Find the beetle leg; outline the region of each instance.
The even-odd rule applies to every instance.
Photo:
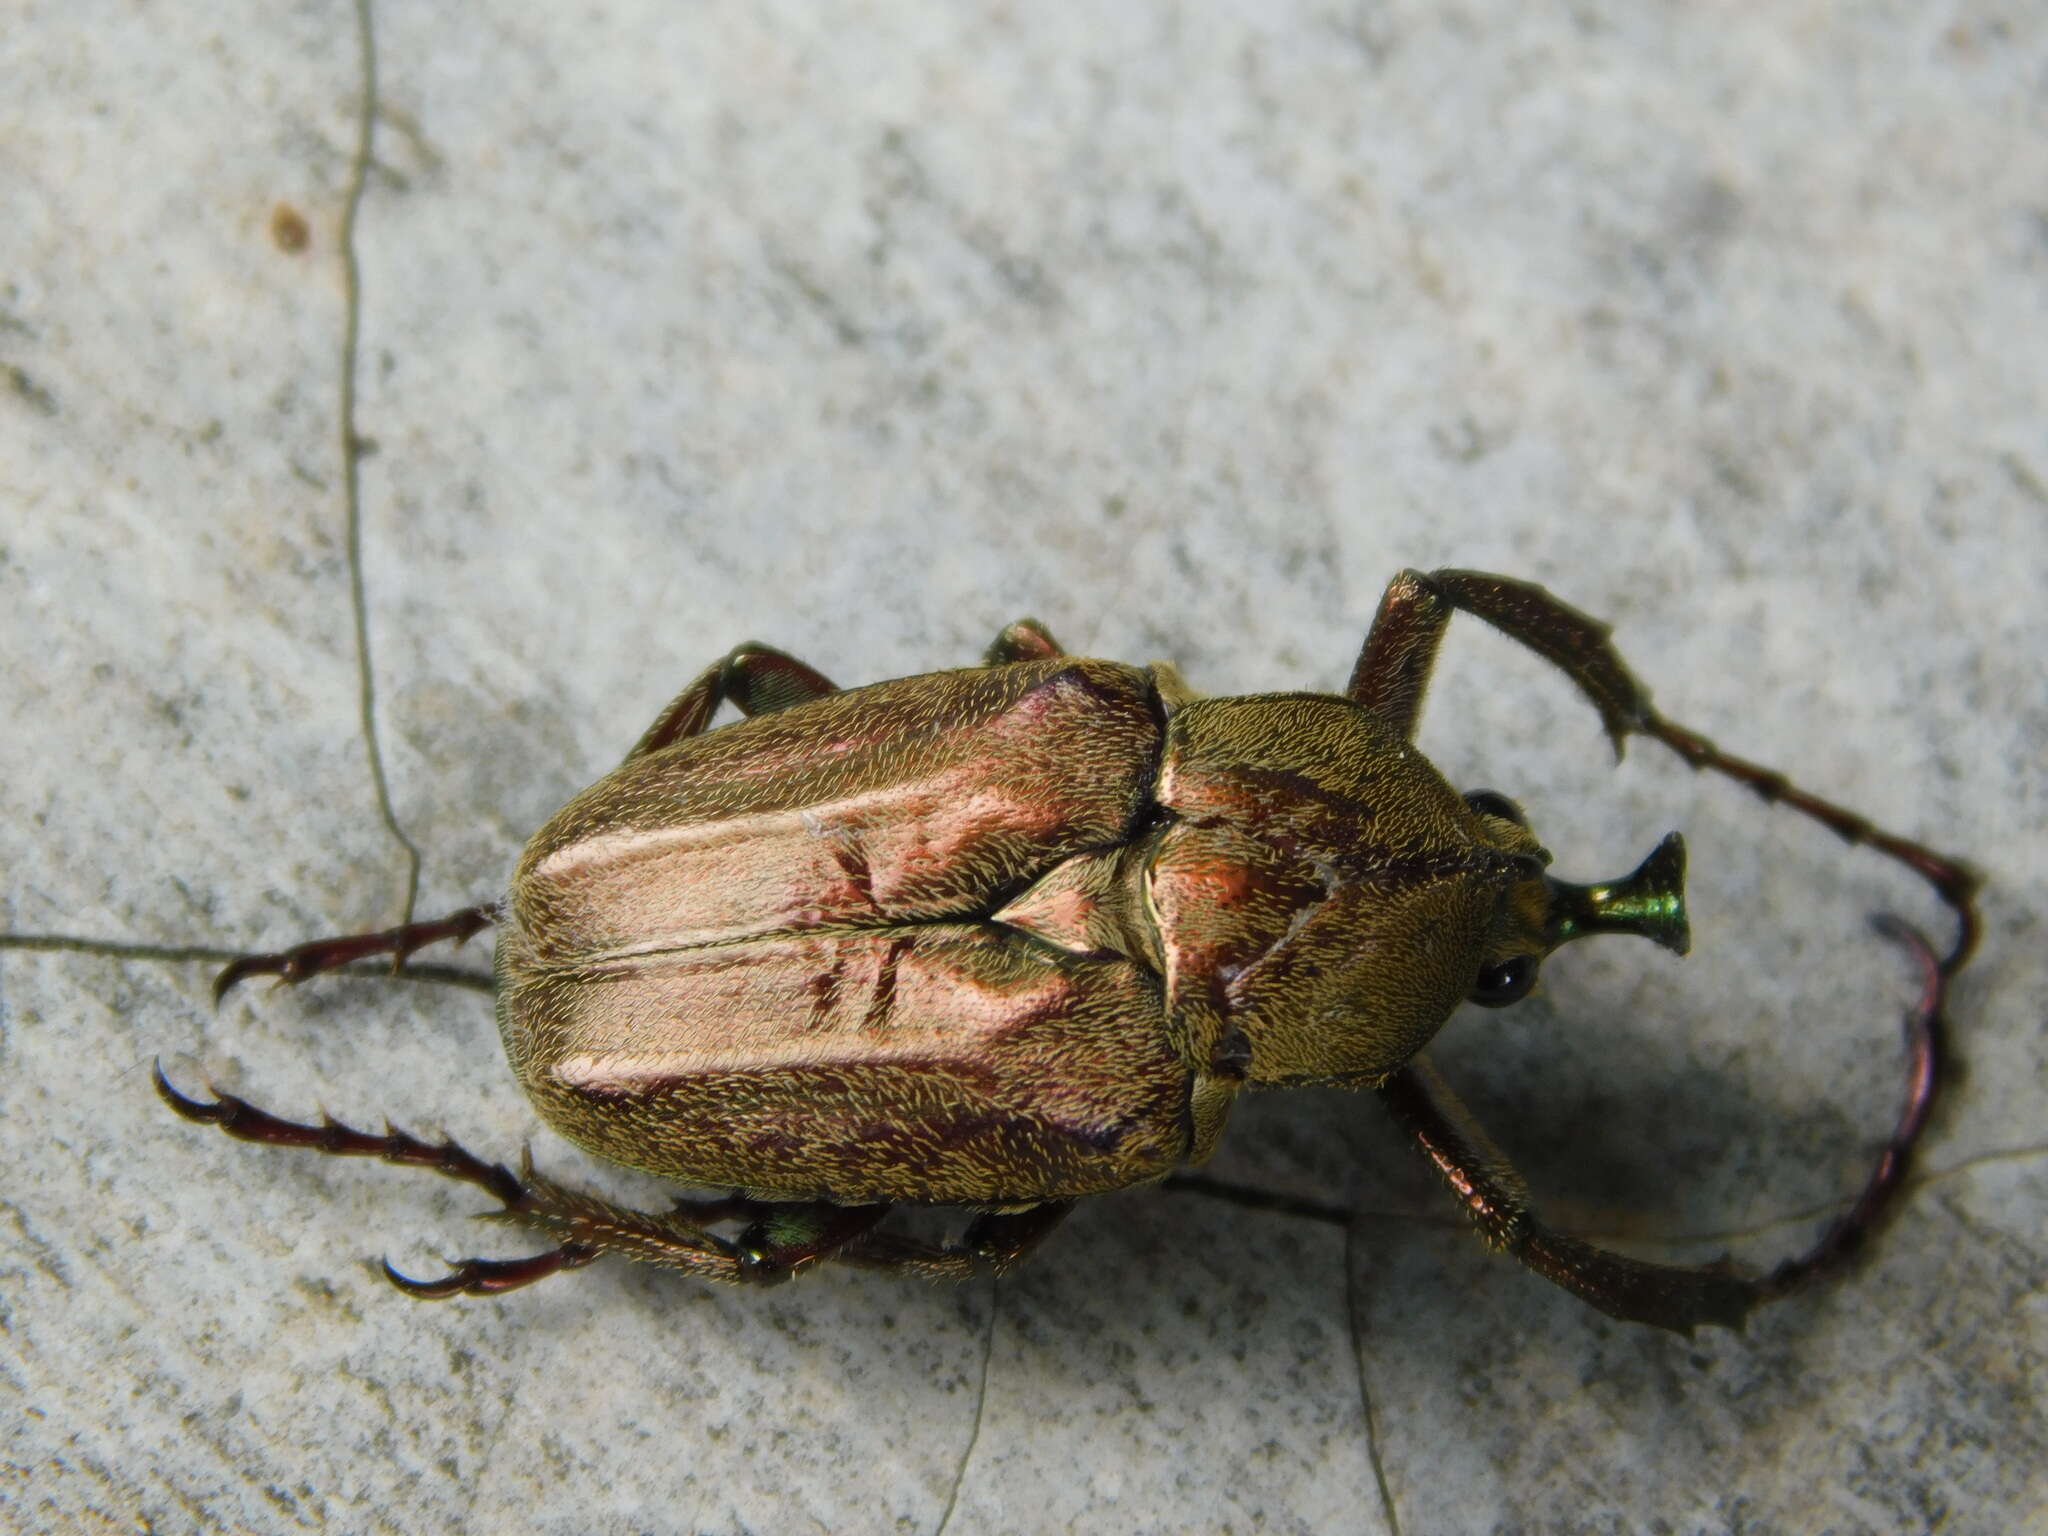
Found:
[[[826,1204],[778,1204],[742,1198],[679,1203],[666,1214],[635,1211],[565,1187],[539,1174],[526,1156],[517,1175],[501,1164],[486,1162],[448,1139],[430,1143],[388,1125],[382,1134],[361,1131],[324,1115],[317,1125],[284,1120],[232,1094],[218,1092],[212,1101],[191,1098],[174,1089],[157,1063],[153,1081],[164,1102],[186,1119],[218,1125],[234,1138],[271,1145],[307,1147],[333,1155],[374,1157],[397,1165],[421,1167],[481,1188],[501,1204],[493,1215],[539,1229],[559,1240],[551,1251],[516,1260],[465,1259],[442,1278],[424,1281],[405,1276],[385,1263],[386,1278],[409,1294],[423,1298],[493,1294],[515,1289],[614,1252],[715,1279],[734,1282],[785,1280],[861,1236],[887,1213],[888,1206],[839,1207]],[[738,1219],[750,1222],[735,1242],[709,1232],[711,1224]]]
[[[1562,670],[1597,709],[1618,756],[1629,733],[1651,737],[1676,753],[1696,770],[1711,770],[1738,781],[1767,801],[1780,803],[1820,823],[1850,843],[1868,846],[1916,872],[1956,914],[1959,934],[1940,968],[1951,977],[1966,963],[1977,942],[1978,920],[1973,900],[1980,878],[1964,864],[1878,828],[1861,815],[1798,788],[1780,773],[1723,751],[1705,737],[1662,717],[1652,706],[1647,689],[1629,671],[1609,642],[1610,628],[1531,583],[1484,573],[1446,569],[1427,574],[1405,570],[1389,584],[1346,691],[1349,697],[1377,713],[1405,737],[1412,736],[1438,646],[1452,613],[1461,610],[1481,619]]]
[[[324,1115],[318,1125],[289,1121],[262,1110],[233,1094],[218,1093],[212,1102],[187,1097],[172,1087],[158,1062],[153,1065],[154,1086],[166,1104],[185,1119],[217,1125],[237,1139],[273,1145],[302,1146],[337,1155],[373,1156],[398,1165],[423,1167],[483,1189],[512,1212],[526,1200],[526,1184],[503,1165],[485,1162],[450,1140],[428,1143],[387,1125],[382,1135],[359,1131]],[[468,1260],[443,1282],[413,1282],[385,1264],[386,1275],[399,1287],[418,1297],[494,1293],[527,1284],[562,1269],[578,1267],[597,1256],[596,1246],[566,1241],[550,1252],[521,1260]]]
[[[1725,1265],[1684,1268],[1656,1265],[1608,1252],[1542,1226],[1530,1208],[1527,1187],[1504,1155],[1470,1116],[1426,1058],[1418,1056],[1390,1076],[1378,1090],[1399,1123],[1416,1141],[1457,1197],[1485,1241],[1608,1315],[1689,1334],[1701,1323],[1739,1328],[1749,1310],[1764,1298],[1759,1287]]]
[[[181,1117],[201,1123],[215,1124],[235,1139],[274,1145],[311,1147],[330,1154],[372,1156],[397,1164],[426,1167],[445,1176],[480,1186],[508,1208],[517,1205],[522,1196],[521,1180],[502,1165],[484,1162],[449,1140],[429,1144],[391,1126],[381,1135],[359,1131],[324,1115],[318,1125],[288,1121],[273,1115],[232,1094],[217,1092],[213,1102],[187,1097],[172,1086],[158,1062],[153,1064],[153,1082],[162,1100]]]
[[[820,1202],[763,1205],[760,1214],[735,1240],[738,1280],[754,1283],[780,1283],[838,1251],[877,1224],[892,1208],[886,1204],[843,1206]]]
[[[534,1172],[529,1162],[523,1169],[524,1197],[503,1215],[567,1238],[557,1251],[524,1261],[465,1261],[443,1280],[421,1285],[393,1275],[394,1282],[416,1295],[481,1294],[509,1288],[503,1273],[508,1267],[539,1272],[511,1281],[513,1285],[588,1261],[580,1250],[616,1252],[708,1279],[732,1283],[777,1283],[822,1262],[834,1261],[865,1269],[895,1271],[934,1280],[964,1280],[984,1272],[1005,1273],[1029,1256],[1072,1207],[1072,1201],[1049,1202],[1024,1211],[978,1215],[959,1243],[934,1243],[873,1229],[891,1211],[889,1205],[839,1206],[827,1202],[683,1201],[666,1216],[632,1211],[567,1190]],[[727,1240],[704,1230],[713,1221],[753,1217],[736,1239]]]
[[[1020,662],[1058,658],[1066,654],[1041,622],[1027,617],[1014,622],[1001,631],[985,652],[984,663],[991,666]]]
[[[1387,586],[1345,691],[1348,697],[1376,714],[1405,740],[1413,737],[1435,658],[1453,608],[1416,571],[1400,572]]]
[[[1943,1012],[1948,974],[1923,936],[1899,919],[1885,915],[1873,920],[1880,933],[1899,941],[1914,956],[1922,971],[1922,996],[1904,1022],[1908,1053],[1907,1093],[1893,1132],[1854,1204],[1835,1220],[1806,1253],[1780,1263],[1761,1284],[1766,1297],[1780,1297],[1835,1269],[1854,1256],[1867,1236],[1885,1219],[1903,1187],[1914,1145],[1928,1118],[1945,1061]]]
[[[668,1212],[642,1212],[561,1185],[534,1170],[529,1156],[522,1161],[519,1198],[494,1215],[542,1230],[563,1241],[554,1254],[516,1263],[545,1267],[531,1278],[589,1261],[576,1253],[587,1248],[590,1258],[608,1252],[726,1283],[779,1283],[830,1257],[887,1215],[888,1205],[844,1207],[822,1202],[765,1202],[739,1197],[702,1201],[678,1200]],[[413,1294],[479,1294],[509,1287],[497,1281],[497,1261],[471,1259],[456,1265],[452,1273],[423,1292],[394,1275],[394,1281]],[[735,1239],[726,1239],[709,1230],[715,1224],[736,1220],[748,1223]]]
[[[236,984],[252,975],[276,975],[284,984],[295,984],[361,959],[384,954],[392,954],[394,971],[417,949],[444,941],[462,942],[497,921],[502,909],[493,904],[468,907],[442,918],[366,934],[337,936],[309,942],[283,951],[240,956],[224,968],[215,979],[213,993],[216,1006]]]
[[[816,670],[777,649],[755,642],[746,642],[736,648],[690,683],[663,711],[626,756],[628,761],[704,731],[721,703],[730,701],[747,716],[772,712],[836,692],[836,686]]]
[[[1776,771],[1725,752],[1705,737],[1662,717],[1609,642],[1609,627],[1533,584],[1473,571],[1402,572],[1388,587],[1347,689],[1350,697],[1411,737],[1439,643],[1453,611],[1470,612],[1559,668],[1594,705],[1619,756],[1630,733],[1656,739],[1692,766],[1721,774],[1822,824],[1849,843],[1866,845],[1917,873],[1955,913],[1959,930],[1947,956],[1938,960],[1917,933],[1895,919],[1880,919],[1880,928],[1915,952],[1926,973],[1921,1000],[1908,1019],[1909,1065],[1907,1102],[1894,1133],[1857,1200],[1808,1253],[1785,1263],[1764,1280],[1745,1280],[1722,1268],[1672,1269],[1621,1258],[1542,1229],[1528,1210],[1521,1182],[1420,1057],[1381,1088],[1397,1116],[1417,1138],[1490,1241],[1612,1315],[1687,1331],[1700,1322],[1734,1325],[1756,1303],[1786,1293],[1847,1259],[1890,1208],[1902,1184],[1909,1154],[1927,1118],[1939,1074],[1942,1009],[1947,981],[1968,961],[1980,927],[1973,899],[1980,879],[1964,864],[1878,828],[1857,813],[1800,789]]]
[[[417,1299],[443,1299],[457,1295],[486,1296],[500,1294],[529,1285],[563,1270],[579,1268],[600,1256],[601,1250],[583,1242],[565,1242],[546,1252],[523,1259],[507,1260],[467,1259],[456,1264],[447,1275],[435,1280],[421,1280],[405,1275],[385,1259],[381,1266],[386,1279],[396,1288]]]
[[[485,1162],[449,1139],[429,1143],[388,1125],[382,1134],[362,1131],[323,1115],[318,1125],[285,1120],[226,1092],[209,1101],[186,1096],[172,1086],[158,1063],[152,1068],[156,1089],[166,1104],[185,1119],[217,1125],[237,1139],[273,1145],[308,1147],[333,1155],[368,1156],[402,1166],[422,1167],[483,1189],[501,1204],[492,1215],[538,1229],[558,1239],[552,1250],[515,1260],[464,1259],[438,1280],[417,1280],[383,1264],[390,1283],[420,1299],[499,1294],[591,1262],[609,1251],[726,1283],[781,1282],[834,1255],[863,1268],[896,1269],[937,1279],[969,1277],[986,1267],[1000,1274],[1024,1259],[1071,1208],[1071,1202],[1050,1202],[1023,1211],[979,1215],[958,1244],[932,1244],[872,1231],[891,1209],[887,1204],[840,1206],[825,1202],[766,1202],[741,1197],[704,1201],[679,1200],[668,1213],[640,1212],[563,1186],[535,1171],[528,1153],[517,1175],[501,1164]],[[748,1223],[735,1240],[718,1237],[709,1227],[737,1219]]]
[[[1845,1263],[1890,1212],[1903,1186],[1913,1146],[1926,1121],[1940,1067],[1946,976],[1925,939],[1896,919],[1884,919],[1879,928],[1908,947],[1923,971],[1922,995],[1904,1023],[1908,1049],[1907,1093],[1898,1121],[1856,1200],[1806,1252],[1782,1262],[1764,1278],[1741,1275],[1727,1261],[1700,1267],[1661,1266],[1621,1256],[1545,1228],[1534,1215],[1523,1179],[1469,1115],[1426,1058],[1418,1056],[1392,1074],[1379,1090],[1400,1124],[1412,1135],[1460,1201],[1486,1241],[1611,1316],[1689,1334],[1702,1323],[1738,1328],[1752,1307],[1788,1294]]]
[[[840,1253],[838,1261],[860,1268],[900,1272],[931,1280],[965,1280],[985,1272],[1005,1274],[1029,1257],[1073,1207],[1073,1201],[1053,1201],[1020,1211],[984,1213],[976,1217],[958,1243],[926,1242],[893,1233],[871,1232],[855,1240]]]

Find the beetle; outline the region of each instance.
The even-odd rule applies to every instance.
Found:
[[[431,1281],[385,1272],[415,1297],[501,1293],[614,1252],[720,1281],[780,1281],[825,1260],[949,1279],[1016,1265],[1082,1197],[1159,1182],[1209,1156],[1242,1089],[1330,1084],[1375,1091],[1433,1164],[1486,1241],[1611,1316],[1675,1330],[1740,1325],[1750,1309],[1840,1265],[1891,1209],[1937,1088],[1945,991],[1975,945],[1975,876],[1964,864],[1889,833],[1664,718],[1609,644],[1609,628],[1530,583],[1474,571],[1403,572],[1388,586],[1345,692],[1198,698],[1171,668],[1071,658],[1031,619],[1004,629],[980,665],[842,691],[809,666],[761,644],[742,645],[689,683],[613,772],[570,801],[524,848],[504,899],[437,920],[240,957],[218,975],[215,998],[256,974],[294,983],[370,956],[409,954],[496,925],[496,1020],[515,1075],[545,1122],[598,1157],[725,1195],[643,1213],[474,1156],[455,1143],[285,1120],[227,1093],[200,1100],[154,1078],[172,1109],[241,1138],[415,1165],[477,1185],[554,1246],[522,1260],[467,1259]],[[1923,994],[1909,1015],[1906,1107],[1857,1200],[1810,1249],[1767,1274],[1652,1264],[1605,1251],[1542,1225],[1518,1176],[1419,1053],[1463,1000],[1500,1008],[1528,994],[1545,955],[1591,933],[1636,934],[1685,953],[1684,843],[1673,833],[1627,878],[1584,886],[1562,881],[1516,803],[1491,789],[1459,794],[1411,744],[1436,652],[1453,613],[1482,619],[1560,669],[1596,707],[1618,758],[1629,735],[1642,735],[1913,869],[1956,913],[1959,935],[1944,959],[1896,919],[1885,925],[1920,960]],[[959,1239],[924,1241],[881,1226],[891,1207],[931,1204],[975,1212]],[[745,718],[710,730],[723,703]]]

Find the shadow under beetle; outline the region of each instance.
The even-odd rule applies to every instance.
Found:
[[[1608,628],[1528,582],[1453,570],[1403,573],[1389,585],[1345,692],[1198,699],[1171,669],[1068,658],[1034,620],[1011,625],[981,666],[843,690],[779,651],[746,644],[691,682],[612,773],[568,803],[524,849],[505,900],[428,922],[238,959],[218,976],[216,998],[251,974],[297,982],[371,955],[396,957],[497,924],[497,1022],[514,1071],[546,1122],[599,1157],[730,1195],[641,1213],[410,1135],[283,1121],[231,1095],[198,1101],[155,1079],[171,1108],[245,1139],[413,1164],[475,1184],[557,1245],[525,1260],[466,1260],[437,1281],[388,1276],[416,1297],[502,1292],[614,1252],[722,1281],[779,1280],[824,1260],[949,1279],[1016,1264],[1082,1197],[1155,1182],[1210,1155],[1241,1088],[1325,1084],[1374,1089],[1430,1159],[1487,1242],[1612,1316],[1678,1330],[1727,1325],[1846,1259],[1892,1205],[1936,1088],[1945,987],[1975,946],[1974,875],[1663,719],[1607,642]],[[1587,933],[1635,933],[1684,953],[1683,842],[1672,834],[1626,879],[1583,887],[1557,880],[1516,804],[1492,790],[1459,795],[1410,744],[1441,635],[1459,609],[1483,619],[1560,668],[1595,705],[1616,750],[1639,733],[1906,865],[1927,880],[1960,920],[1946,959],[1896,919],[1882,924],[1920,958],[1925,984],[1909,1017],[1907,1105],[1859,1197],[1810,1250],[1758,1278],[1721,1265],[1666,1267],[1609,1253],[1541,1225],[1519,1177],[1419,1053],[1462,1000],[1500,1007],[1526,996],[1547,953]],[[978,1211],[958,1242],[923,1242],[879,1227],[897,1204],[946,1204]],[[707,731],[722,702],[750,718]]]

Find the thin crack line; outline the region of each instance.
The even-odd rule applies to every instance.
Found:
[[[377,728],[375,683],[363,569],[360,465],[364,445],[357,431],[356,410],[361,321],[361,272],[355,239],[358,217],[371,166],[375,123],[379,107],[371,0],[356,0],[355,10],[361,66],[358,133],[345,194],[339,241],[344,277],[344,328],[340,362],[339,419],[351,603],[358,665],[360,722],[381,821],[405,852],[408,866],[401,925],[413,921],[422,867],[421,853],[401,828],[393,806]]]
[[[1921,1177],[1920,1182],[1931,1184],[1971,1170],[1981,1165],[2006,1161],[2026,1161],[2048,1154],[2048,1144],[2035,1143],[2009,1148],[1994,1148],[1973,1154],[1948,1167],[1931,1170]]]
[[[88,936],[59,934],[0,933],[0,951],[14,951],[79,954],[120,961],[130,960],[165,963],[226,963],[241,957],[243,952],[210,946],[157,944],[101,939]],[[409,963],[397,972],[372,960],[343,967],[330,974],[445,985],[491,994],[496,990],[492,976],[459,966]]]
[[[115,959],[126,959],[172,963],[205,962],[225,963],[237,957],[237,952],[209,946],[167,945],[99,939],[78,935],[0,933],[0,949],[39,952],[81,953]]]
[[[952,1518],[970,1461],[977,1445],[982,1426],[998,1308],[1000,1280],[996,1275],[991,1277],[988,1321],[985,1329],[982,1366],[969,1439],[963,1449],[939,1524],[935,1529],[934,1536],[944,1536]]]
[[[1343,1247],[1346,1309],[1366,1437],[1366,1447],[1390,1536],[1400,1536],[1401,1527],[1382,1457],[1376,1415],[1368,1384],[1363,1333],[1356,1287],[1356,1277],[1359,1265],[1356,1250],[1357,1223],[1345,1227]]]
[[[1647,1247],[1680,1247],[1762,1236],[1782,1227],[1805,1223],[1838,1213],[1848,1202],[1849,1197],[1837,1197],[1793,1212],[1744,1226],[1719,1229],[1699,1234],[1662,1234],[1653,1236],[1623,1231],[1586,1230],[1575,1233],[1589,1240],[1623,1240]],[[2048,1147],[2032,1144],[2012,1148],[1988,1150],[1970,1155],[1953,1165],[1908,1176],[1899,1186],[1901,1197],[1963,1174],[1983,1164],[2001,1161],[2024,1161],[2048,1153]]]
[[[1206,1174],[1182,1172],[1170,1176],[1157,1187],[1169,1193],[1188,1193],[1291,1218],[1347,1228],[1355,1222],[1394,1222],[1446,1230],[1467,1228],[1468,1222],[1451,1210],[1347,1208],[1307,1197],[1245,1185]],[[1673,1248],[1756,1237],[1833,1214],[1843,1206],[1847,1197],[1838,1197],[1738,1227],[1722,1227],[1699,1232],[1645,1233],[1639,1229],[1570,1225],[1563,1230],[1586,1241],[1618,1241],[1651,1248]],[[1953,1164],[1910,1175],[1901,1186],[1902,1194],[1939,1183],[1988,1163],[2028,1160],[2048,1155],[2048,1144],[2032,1143],[1975,1152]]]
[[[1241,1184],[1202,1173],[1182,1171],[1168,1176],[1159,1186],[1166,1191],[1192,1193],[1253,1209],[1348,1228],[1356,1213],[1344,1207],[1309,1198]]]

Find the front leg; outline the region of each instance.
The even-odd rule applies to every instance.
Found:
[[[1619,757],[1627,733],[1645,731],[1653,714],[1646,691],[1609,645],[1610,627],[1561,601],[1537,584],[1482,573],[1447,569],[1429,573],[1403,571],[1388,586],[1347,688],[1350,697],[1381,715],[1406,738],[1412,738],[1443,633],[1453,613],[1462,610],[1479,617],[1565,672],[1594,704]]]
[[[1722,751],[1705,737],[1664,718],[1610,645],[1608,627],[1533,584],[1475,571],[1404,572],[1390,584],[1350,681],[1349,697],[1378,713],[1404,736],[1413,736],[1434,658],[1451,615],[1459,609],[1479,617],[1560,668],[1596,707],[1618,754],[1628,734],[1649,735],[1694,767],[1719,773],[1820,823],[1849,842],[1867,845],[1917,873],[1955,913],[1959,930],[1947,956],[1938,960],[1916,932],[1892,918],[1879,926],[1913,952],[1923,971],[1922,996],[1908,1019],[1907,1105],[1858,1199],[1813,1248],[1761,1280],[1744,1280],[1723,1269],[1675,1270],[1611,1256],[1542,1228],[1530,1211],[1520,1181],[1420,1059],[1392,1077],[1382,1090],[1395,1114],[1413,1133],[1491,1242],[1613,1315],[1686,1331],[1698,1323],[1734,1323],[1757,1302],[1782,1294],[1845,1262],[1897,1204],[1913,1147],[1926,1122],[1940,1076],[1942,1023],[1947,984],[1969,959],[1977,940],[1976,874],[1960,862],[1874,826],[1866,818],[1798,788],[1779,773]]]
[[[1476,616],[1558,667],[1595,706],[1619,757],[1628,734],[1642,734],[1663,743],[1696,770],[1714,771],[1742,783],[1766,801],[1781,803],[1825,826],[1849,843],[1866,845],[1915,871],[1956,914],[1959,934],[1942,964],[1943,975],[1954,976],[1973,952],[1979,928],[1973,899],[1980,879],[1962,863],[1875,826],[1867,818],[1799,788],[1779,772],[1722,751],[1708,738],[1661,716],[1652,706],[1648,690],[1633,676],[1609,642],[1610,628],[1532,583],[1479,572],[1446,569],[1430,573],[1404,571],[1389,584],[1347,688],[1348,697],[1379,714],[1402,735],[1412,739],[1436,654],[1452,613],[1461,610]]]
[[[1527,1186],[1425,1058],[1418,1056],[1392,1074],[1378,1090],[1399,1124],[1411,1135],[1459,1200],[1485,1241],[1610,1316],[1690,1334],[1701,1323],[1739,1328],[1750,1309],[1763,1299],[1758,1286],[1723,1266],[1684,1268],[1655,1265],[1602,1250],[1543,1226],[1531,1209]]]
[[[1431,674],[1453,608],[1423,574],[1409,569],[1396,576],[1387,587],[1345,690],[1347,697],[1376,714],[1404,740],[1413,740]]]
[[[1940,1064],[1940,1011],[1944,979],[1932,952],[1909,927],[1893,922],[1883,930],[1906,946],[1922,970],[1922,997],[1906,1019],[1908,1062],[1906,1094],[1898,1122],[1854,1203],[1810,1248],[1760,1277],[1741,1274],[1729,1263],[1692,1267],[1661,1266],[1612,1253],[1546,1227],[1537,1219],[1521,1176],[1465,1109],[1426,1058],[1417,1055],[1378,1089],[1398,1123],[1411,1135],[1458,1199],[1484,1240],[1610,1316],[1690,1334],[1700,1324],[1740,1328],[1749,1311],[1843,1266],[1889,1214],[1903,1186],[1912,1150],[1926,1121]]]

